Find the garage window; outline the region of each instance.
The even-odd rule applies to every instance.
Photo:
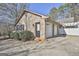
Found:
[[[37,24],[37,31],[40,31],[40,24]]]
[[[16,30],[24,30],[24,25],[22,23],[21,25],[17,25],[16,28]]]

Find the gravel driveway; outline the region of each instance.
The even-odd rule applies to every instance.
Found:
[[[38,42],[32,41],[22,42],[17,40],[11,39],[5,40],[1,40],[0,43],[0,56],[78,56],[79,54],[79,37],[77,36],[67,36],[65,37],[59,37],[47,39],[44,43],[40,44],[36,43]]]

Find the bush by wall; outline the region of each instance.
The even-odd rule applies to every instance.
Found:
[[[15,39],[17,39],[23,41],[33,40],[35,38],[33,33],[29,31],[22,31],[20,32],[13,32],[10,34],[10,38]]]
[[[14,32],[10,33],[10,38],[19,40],[19,33],[17,32]]]
[[[14,37],[14,33],[12,33],[14,32],[10,33],[10,38],[13,39]]]
[[[33,39],[35,38],[33,33],[29,31],[24,31],[20,34],[22,34],[21,37],[22,41],[34,40]]]

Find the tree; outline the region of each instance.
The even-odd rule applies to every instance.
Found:
[[[53,8],[50,10],[49,17],[54,20],[55,20],[57,15],[58,10],[56,9],[58,8]]]
[[[72,6],[72,15],[74,18],[74,22],[75,22],[79,21],[79,8],[78,3],[72,3],[71,8]]]
[[[13,23],[11,22],[15,23],[14,22],[19,15],[20,17],[20,15],[25,8],[26,10],[28,6],[27,5],[29,4],[23,3],[18,3],[20,4],[14,3],[0,3],[0,20],[4,22]],[[18,7],[18,5],[19,5],[19,6]]]
[[[55,20],[60,19],[60,20],[65,18],[73,16],[76,20],[77,16],[76,18],[76,12],[78,8],[76,8],[76,5],[72,3],[66,3],[62,5],[58,8],[52,8],[49,14],[50,17]]]
[[[1,26],[2,28],[0,28],[1,29],[4,27],[7,31],[8,27],[9,29],[9,24],[13,24],[14,26],[16,18],[19,17],[19,16],[24,9],[27,9],[27,6],[28,4],[23,3],[25,4],[19,3],[20,7],[19,5],[19,8],[17,3],[0,3],[0,24],[1,24],[3,25]],[[6,26],[4,26],[5,23]],[[11,29],[8,30],[9,31]],[[2,23],[3,23],[4,24],[2,24]],[[11,26],[11,28],[12,28],[12,27]]]
[[[69,6],[71,14],[71,17],[74,17],[74,22],[75,22],[79,21],[79,4],[77,3],[68,3],[70,4],[66,4]]]
[[[23,3],[18,3],[17,6],[17,17],[18,17],[22,14],[23,10],[27,10],[29,8],[29,4]]]
[[[16,4],[10,4],[6,3],[8,4],[2,3],[0,5],[0,19],[2,22],[6,22],[10,23],[11,22],[12,23],[16,17]]]
[[[70,17],[70,9],[68,4],[64,4],[58,8],[59,10],[59,14],[60,12],[59,16],[63,16],[60,18],[64,19]]]

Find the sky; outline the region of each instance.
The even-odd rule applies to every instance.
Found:
[[[29,10],[33,11],[34,12],[42,14],[47,15],[51,9],[51,8],[58,7],[62,5],[62,3],[30,3],[29,6]]]

